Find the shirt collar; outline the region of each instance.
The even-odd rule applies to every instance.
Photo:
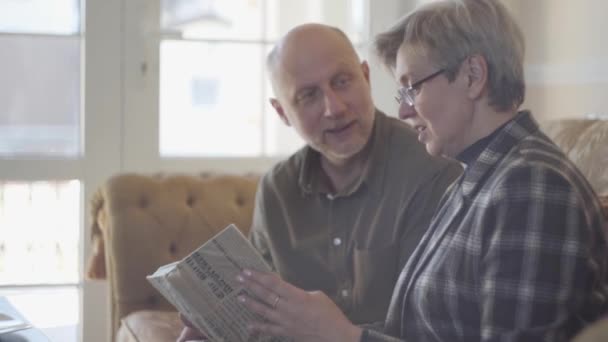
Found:
[[[305,194],[311,194],[316,193],[339,196],[347,196],[354,193],[364,186],[371,184],[373,189],[380,189],[379,184],[382,180],[387,157],[387,153],[386,149],[387,139],[382,138],[387,125],[385,115],[376,109],[374,116],[374,120],[372,133],[368,142],[369,146],[369,155],[363,166],[361,176],[345,189],[341,192],[337,194],[332,194],[328,184],[329,180],[321,168],[321,154],[308,146],[303,149],[304,156],[300,171],[299,184],[301,191]]]
[[[488,135],[478,140],[460,153],[455,157],[458,161],[468,166],[475,161],[492,140],[508,122],[507,122],[496,129]]]
[[[485,146],[477,156],[466,168],[461,181],[464,196],[469,196],[475,192],[482,184],[481,179],[497,165],[512,148],[518,144],[521,140],[538,131],[538,125],[529,111],[520,111],[517,115],[492,133]]]

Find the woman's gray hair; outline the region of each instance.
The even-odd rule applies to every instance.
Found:
[[[439,0],[420,7],[402,18],[386,32],[377,35],[374,42],[375,51],[384,65],[394,71],[398,49],[403,45],[411,52],[423,55],[438,67],[445,68],[449,82],[453,81],[463,60],[472,55],[482,55],[488,64],[488,81],[489,103],[497,110],[512,110],[518,108],[524,100],[525,88],[523,62],[525,46],[522,32],[508,10],[497,0]]]

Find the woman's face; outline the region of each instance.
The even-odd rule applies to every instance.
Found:
[[[448,157],[455,157],[469,145],[468,138],[472,129],[474,103],[469,98],[467,90],[467,76],[463,66],[467,61],[463,62],[454,80],[450,83],[444,72],[440,72],[435,76],[423,82],[418,82],[442,69],[431,64],[430,60],[403,46],[399,49],[396,60],[395,76],[401,87],[407,88],[414,85],[414,105],[412,106],[405,101],[400,101],[399,117],[413,127],[418,133],[418,138],[426,147],[428,153],[435,156],[442,155]]]

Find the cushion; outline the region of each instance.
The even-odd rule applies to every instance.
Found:
[[[134,312],[128,315],[121,320],[121,325],[117,333],[116,342],[136,342],[145,341],[150,342],[161,341],[165,342],[170,341],[176,341],[180,334],[183,327],[177,312],[144,310]]]
[[[608,172],[605,171],[608,164],[608,127],[608,120],[563,119],[543,122],[541,124],[542,129],[564,152],[576,165],[587,178],[596,192],[601,196],[608,196]]]
[[[572,342],[603,342],[608,341],[608,318],[605,318],[596,322],[585,329],[572,340]]]

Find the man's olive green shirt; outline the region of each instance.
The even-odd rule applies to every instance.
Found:
[[[370,323],[384,320],[391,295],[399,274],[427,227],[439,200],[447,188],[461,172],[461,165],[439,158],[431,157],[417,140],[417,134],[404,123],[376,111],[369,156],[361,177],[341,193],[331,193],[320,165],[320,154],[309,147],[305,147],[271,169],[262,179],[258,189],[250,238],[266,260],[287,281],[306,290],[321,290],[331,297],[354,323]]]

